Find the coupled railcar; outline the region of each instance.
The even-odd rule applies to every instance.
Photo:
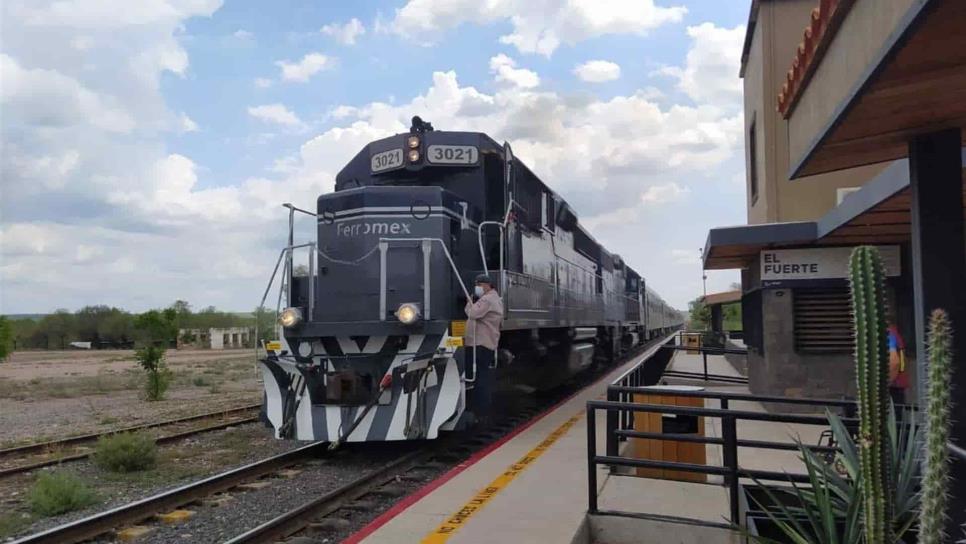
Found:
[[[507,308],[497,357],[500,384],[527,391],[550,388],[592,365],[607,364],[647,340],[682,326],[684,316],[666,304],[641,276],[616,255],[609,252],[581,226],[573,209],[503,145],[482,133],[437,131],[416,117],[410,131],[367,144],[337,175],[334,192],[317,197],[317,241],[294,245],[290,215],[289,246],[282,251],[282,293],[288,307],[280,313],[280,340],[267,345],[267,356],[260,361],[265,387],[265,413],[279,438],[332,441],[371,441],[431,439],[465,424],[475,371],[462,344],[465,304],[477,273],[490,274]],[[308,254],[308,272],[296,273],[292,255],[302,250]]]

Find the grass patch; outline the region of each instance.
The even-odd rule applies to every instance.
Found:
[[[16,399],[17,400],[59,398],[73,398],[85,396],[100,395],[137,388],[138,384],[128,377],[115,375],[99,374],[94,376],[77,376],[66,378],[33,378],[27,381],[15,380],[6,380],[0,381],[0,397]]]
[[[93,457],[94,464],[108,471],[126,473],[147,470],[156,466],[158,456],[157,447],[153,438],[143,433],[119,433],[99,438]]]
[[[150,487],[169,484],[187,479],[193,479],[208,473],[202,460],[210,451],[210,446],[194,445],[177,447],[166,447],[159,452],[156,466],[148,470],[133,472],[109,472],[99,476],[106,482],[121,482],[135,485],[139,487]]]
[[[98,499],[94,491],[81,480],[72,474],[60,472],[41,473],[30,490],[28,499],[32,512],[37,515],[48,517],[83,508],[96,503]]]
[[[98,419],[98,424],[103,425],[114,425],[119,423],[120,419],[116,417],[112,416],[105,416]]]
[[[0,513],[0,538],[5,538],[18,532],[29,526],[32,521],[31,515],[15,512]]]

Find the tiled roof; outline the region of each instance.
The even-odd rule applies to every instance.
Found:
[[[820,0],[818,7],[814,8],[811,13],[809,25],[805,27],[802,40],[798,46],[791,66],[786,75],[786,79],[778,95],[778,111],[787,119],[820,60],[839,25],[855,0]]]

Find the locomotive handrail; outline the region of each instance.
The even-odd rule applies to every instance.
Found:
[[[315,217],[319,217],[317,213],[312,212],[299,208],[289,203],[286,203],[282,206],[287,208],[291,211],[297,211],[307,215]]]

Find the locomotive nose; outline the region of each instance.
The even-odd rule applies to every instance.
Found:
[[[452,282],[446,255],[449,250],[451,223],[462,216],[444,205],[443,190],[437,187],[368,186],[321,196],[318,203],[319,272],[316,310],[313,320],[324,322],[377,321],[415,325],[424,320],[445,318],[452,303]]]

